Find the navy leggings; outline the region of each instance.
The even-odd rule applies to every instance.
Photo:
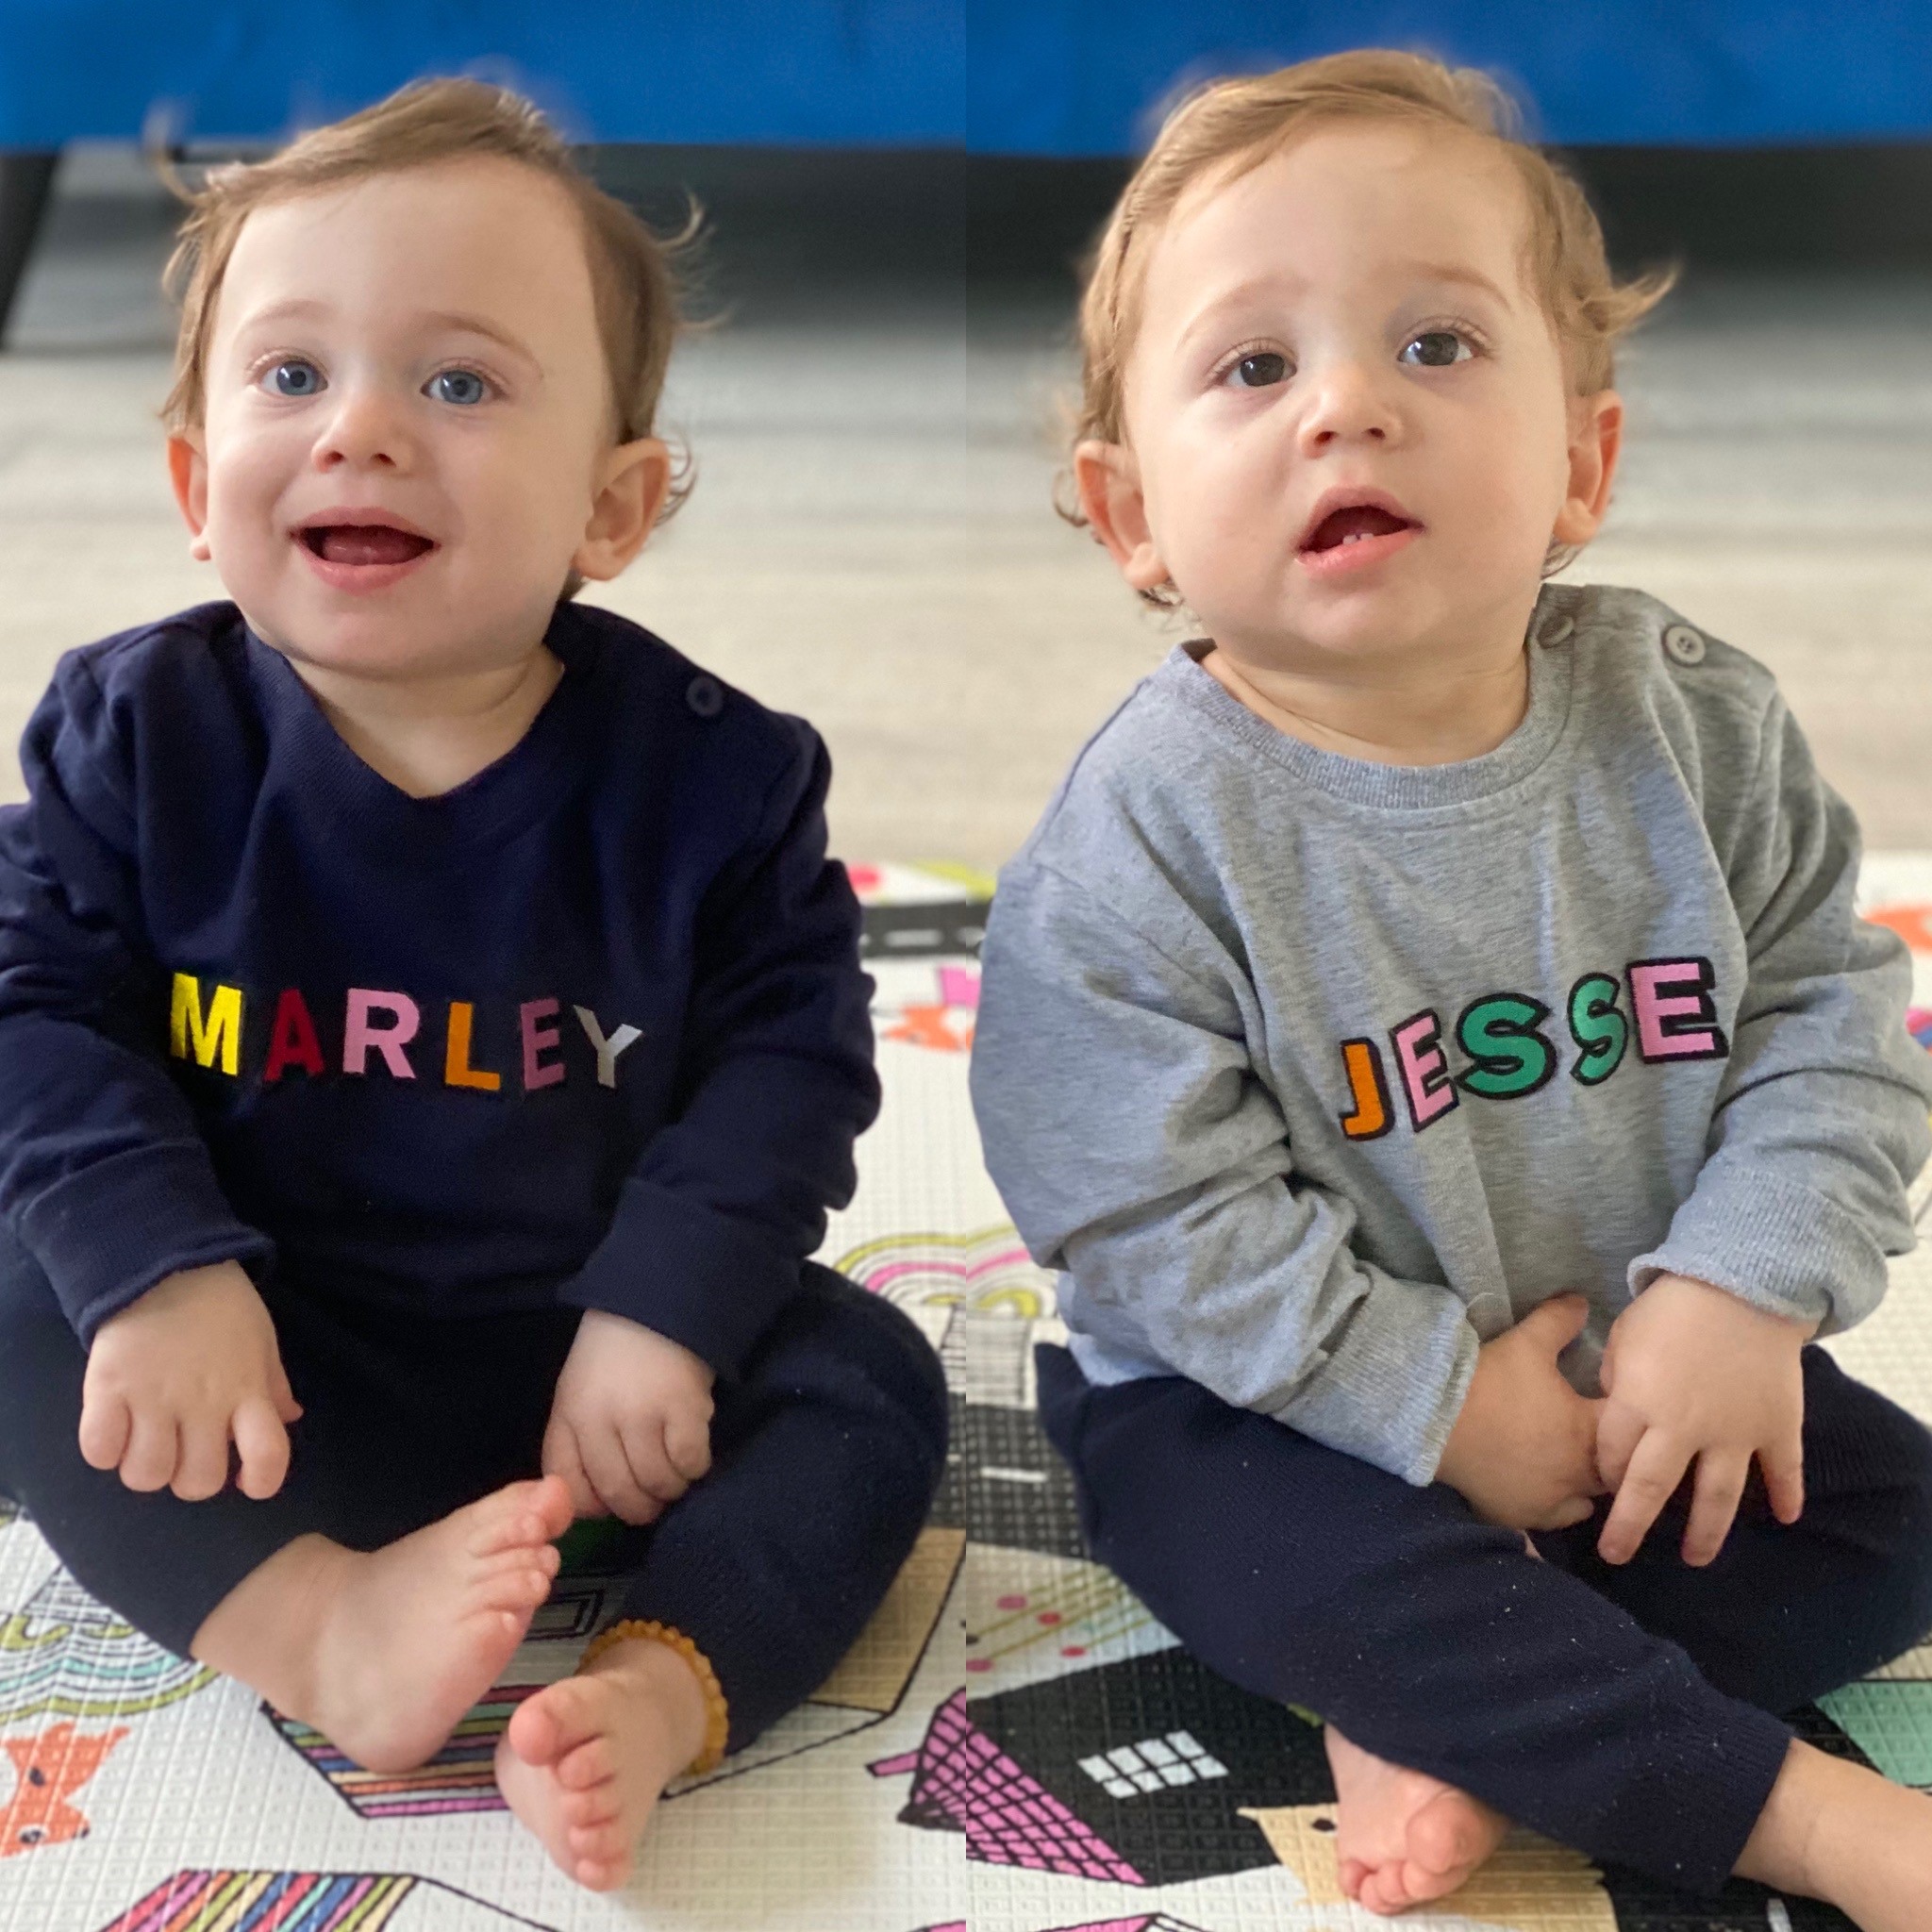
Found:
[[[1773,1517],[1757,1467],[1720,1557],[1693,1570],[1678,1555],[1691,1488],[1688,1477],[1628,1565],[1607,1566],[1593,1552],[1611,1498],[1584,1524],[1537,1536],[1538,1562],[1515,1531],[1485,1524],[1448,1485],[1415,1486],[1173,1376],[1093,1388],[1064,1349],[1039,1350],[1041,1418],[1074,1475],[1091,1546],[1203,1662],[1247,1690],[1317,1710],[1364,1750],[1463,1788],[1515,1821],[1590,1856],[1709,1896],[1722,1889],[1765,1804],[1793,1732],[1776,1717],[1890,1660],[1932,1630],[1932,1434],[1898,1406],[1842,1373],[1824,1349],[1804,1348],[1806,1508],[1792,1526]]]
[[[38,1271],[29,1264],[0,1270],[0,1489],[22,1505],[61,1560],[93,1594],[166,1647],[184,1655],[205,1616],[250,1572],[299,1535],[318,1531],[353,1549],[375,1549],[511,1481],[535,1476],[554,1388],[580,1319],[575,1308],[438,1319],[268,1291],[285,1365],[305,1414],[292,1427],[291,1474],[275,1497],[254,1502],[232,1489],[197,1503],[137,1492],[81,1459],[76,1440],[85,1354]],[[716,1388],[712,1470],[651,1527],[624,1531],[598,1567],[626,1577],[621,1616],[661,1620],[685,1632],[714,1665],[731,1709],[731,1749],[742,1745],[822,1684],[883,1597],[919,1533],[945,1465],[946,1393],[935,1354],[905,1315],[828,1270],[808,1263],[802,1290],[747,1361],[741,1379]]]

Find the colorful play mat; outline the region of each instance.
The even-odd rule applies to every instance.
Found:
[[[990,881],[957,869],[855,867],[866,912],[886,1108],[861,1147],[861,1185],[853,1209],[835,1218],[823,1257],[909,1312],[941,1356],[953,1395],[953,1460],[930,1526],[867,1634],[816,1697],[740,1757],[666,1798],[628,1890],[594,1896],[566,1881],[502,1807],[490,1775],[491,1748],[521,1696],[569,1670],[608,1610],[590,1540],[504,1676],[433,1763],[407,1776],[372,1776],[242,1689],[156,1648],[77,1589],[25,1518],[0,1525],[0,1924],[11,1932],[1348,1932],[1383,1924],[1557,1932],[1815,1932],[1850,1924],[1831,1910],[1736,1881],[1721,1902],[1698,1902],[1520,1832],[1449,1906],[1379,1920],[1341,1895],[1333,1850],[1333,1794],[1318,1728],[1307,1717],[1233,1690],[1197,1664],[1083,1548],[1069,1481],[1035,1420],[1031,1342],[1057,1334],[1053,1284],[1019,1243],[981,1162],[965,1084],[978,994],[977,947]],[[1932,1644],[1795,1715],[1805,1736],[1908,1784],[1932,1788]],[[1874,1319],[1827,1345],[1845,1366],[1932,1423],[1932,1246],[1896,1265],[1892,1291]],[[1869,860],[1862,910],[1899,931],[1915,951],[1914,1032],[1932,1049],[1932,857]],[[1932,1188],[1923,1177],[1914,1206],[1932,1235]]]

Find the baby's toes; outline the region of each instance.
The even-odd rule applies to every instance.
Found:
[[[615,1768],[608,1738],[598,1736],[574,1749],[558,1762],[556,1772],[559,1784],[567,1790],[575,1791],[586,1790],[614,1777]]]
[[[1405,1888],[1402,1877],[1402,1860],[1392,1860],[1388,1864],[1370,1872],[1364,1879],[1357,1901],[1370,1910],[1384,1914],[1391,1914],[1407,1908],[1413,1901],[1412,1894]]]
[[[510,1749],[526,1764],[552,1768],[579,1740],[570,1722],[569,1699],[562,1695],[564,1685],[553,1686],[523,1702],[512,1714],[505,1735]]]
[[[575,1861],[575,1875],[576,1882],[586,1890],[593,1891],[611,1891],[621,1889],[628,1879],[632,1867],[632,1859],[628,1854],[607,1860],[580,1858]]]
[[[559,1815],[568,1829],[591,1831],[603,1829],[612,1824],[618,1818],[621,1808],[615,1780],[610,1780],[586,1790],[564,1792],[559,1801]]]
[[[614,1822],[600,1826],[573,1828],[568,1835],[570,1855],[575,1863],[579,1882],[593,1890],[608,1890],[622,1885],[630,1874],[633,1848]]]
[[[1410,1822],[1408,1832],[1408,1859],[1412,1868],[1440,1874],[1474,1863],[1480,1850],[1478,1824],[1462,1807],[1431,1806]]]
[[[496,1564],[477,1576],[472,1585],[471,1601],[475,1607],[499,1611],[526,1610],[543,1602],[550,1592],[550,1579],[542,1571],[531,1568],[525,1561]]]
[[[482,1557],[518,1546],[528,1548],[547,1546],[568,1527],[571,1519],[567,1490],[557,1477],[545,1477],[540,1482],[513,1484],[483,1499],[475,1507],[469,1545],[473,1555]]]
[[[552,1474],[539,1479],[530,1491],[529,1502],[538,1518],[541,1539],[546,1542],[554,1541],[570,1528],[575,1519],[575,1510],[569,1487],[561,1476]]]

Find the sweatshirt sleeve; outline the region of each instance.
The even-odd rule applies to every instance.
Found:
[[[1069,876],[1025,861],[1004,877],[988,924],[972,1091],[991,1172],[1035,1259],[1074,1276],[1083,1325],[1145,1352],[1236,1406],[1254,1409],[1419,1486],[1431,1481],[1474,1369],[1478,1339],[1459,1299],[1446,1287],[1396,1277],[1358,1259],[1351,1249],[1356,1214],[1346,1198],[1296,1175],[1282,1112],[1250,1060],[1241,1006],[1230,983],[1179,965]]]
[[[29,722],[21,751],[28,802],[0,811],[0,1212],[48,1280],[84,1345],[103,1322],[175,1271],[233,1258],[262,1274],[274,1252],[266,1237],[238,1221],[225,1197],[189,1104],[168,1074],[154,1029],[166,994],[144,938],[136,873],[130,762],[99,686],[83,659],[68,658]]]
[[[1821,1321],[1820,1335],[1840,1333],[1872,1313],[1887,1288],[1886,1258],[1914,1245],[1906,1190],[1931,1150],[1932,1060],[1911,1041],[1903,1023],[1910,987],[1910,960],[1899,938],[1854,913],[1860,841],[1851,810],[1821,779],[1797,724],[1774,693],[1763,721],[1757,769],[1733,830],[1714,829],[1748,947],[1748,977],[1714,1110],[1705,1163],[1660,1245],[1630,1263],[1629,1287],[1639,1292],[1665,1272],[1705,1279],[1774,1313]]]
[[[827,1208],[843,1208],[856,1189],[854,1143],[879,1110],[869,1003],[872,982],[858,963],[859,908],[841,864],[827,859],[824,806],[831,771],[823,742],[807,731],[808,741],[775,784],[755,844],[711,884],[700,911],[693,990],[685,1018],[674,1119],[652,1138],[623,1187],[609,1231],[579,1273],[559,1291],[565,1303],[625,1315],[689,1347],[727,1378],[799,1288],[802,1263],[824,1239]]]

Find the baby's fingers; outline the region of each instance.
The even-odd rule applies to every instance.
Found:
[[[663,1433],[664,1447],[671,1468],[687,1483],[696,1482],[708,1472],[711,1459],[710,1432],[707,1417],[693,1410],[675,1414],[667,1420]]]
[[[85,1396],[78,1430],[78,1445],[84,1460],[92,1468],[104,1472],[118,1469],[128,1444],[132,1429],[132,1415],[125,1401],[116,1396]]]
[[[1598,1413],[1595,1450],[1596,1470],[1606,1492],[1616,1492],[1621,1487],[1633,1456],[1649,1425],[1635,1408],[1607,1399]]]
[[[686,1492],[689,1483],[674,1465],[667,1452],[664,1425],[655,1417],[648,1417],[620,1433],[620,1443],[637,1489],[648,1499],[653,1520]]]
[[[291,1424],[300,1418],[304,1411],[302,1406],[294,1396],[284,1367],[277,1350],[274,1357],[272,1368],[272,1400],[282,1424]]]
[[[222,1421],[183,1421],[178,1429],[179,1452],[170,1487],[176,1497],[186,1501],[207,1500],[218,1494],[226,1484],[229,1470],[228,1429]]]
[[[602,1518],[609,1513],[596,1495],[585,1470],[574,1428],[553,1415],[542,1442],[541,1464],[543,1474],[555,1474],[564,1482],[570,1495],[574,1520]]]
[[[1778,1521],[1788,1525],[1796,1523],[1802,1514],[1804,1506],[1804,1475],[1802,1437],[1795,1435],[1789,1442],[1774,1450],[1762,1447],[1757,1451],[1769,1500]]]
[[[1663,1507],[1677,1487],[1690,1461],[1690,1454],[1655,1429],[1648,1431],[1630,1458],[1597,1548],[1606,1562],[1622,1563],[1633,1557]]]
[[[1749,1457],[1707,1450],[1699,1457],[1691,1512],[1680,1548],[1684,1563],[1701,1568],[1713,1560],[1721,1549],[1734,1519],[1749,1472]]]
[[[124,1485],[139,1492],[153,1492],[167,1487],[175,1475],[179,1448],[175,1422],[171,1414],[153,1415],[137,1412],[134,1416],[129,1441],[119,1465]]]
[[[290,1463],[290,1443],[284,1424],[272,1398],[258,1395],[242,1403],[235,1411],[232,1422],[235,1443],[241,1466],[238,1488],[251,1499],[261,1500],[275,1494],[285,1480]],[[225,1474],[225,1445],[224,1441],[224,1459]]]
[[[613,1424],[606,1424],[586,1432],[578,1438],[585,1469],[606,1510],[626,1524],[638,1525],[653,1522],[661,1511],[661,1504],[639,1482],[631,1467],[624,1439]]]

